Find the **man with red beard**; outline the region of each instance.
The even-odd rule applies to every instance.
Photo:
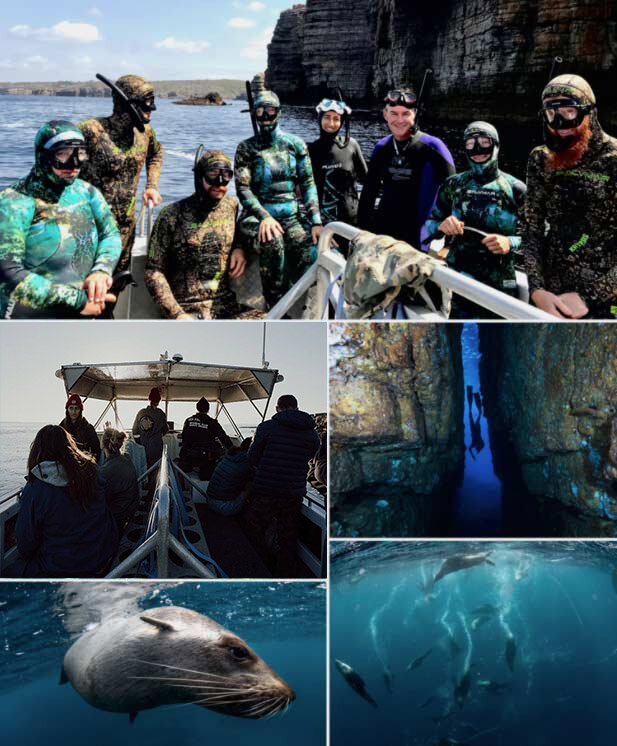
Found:
[[[617,318],[617,140],[603,132],[598,120],[595,95],[587,82],[579,76],[566,74],[552,79],[542,93],[542,117],[545,145],[534,149],[529,158],[527,176],[527,195],[522,228],[522,245],[532,304],[559,318]]]

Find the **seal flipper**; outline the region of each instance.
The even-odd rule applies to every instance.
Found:
[[[69,682],[69,679],[66,673],[64,666],[62,666],[61,671],[59,683],[60,686]]]
[[[138,714],[138,712],[130,712],[129,715],[129,720],[130,724],[133,724]]]
[[[169,631],[167,632],[175,631],[174,626],[168,623],[154,618],[149,616],[143,615],[139,615],[141,620],[158,628],[163,631]]]

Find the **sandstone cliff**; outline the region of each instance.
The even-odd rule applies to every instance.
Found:
[[[423,535],[435,510],[420,499],[420,495],[433,493],[458,474],[463,462],[463,384],[459,331],[451,326],[394,324],[333,324],[331,328],[330,413],[331,430],[330,490],[334,521],[342,521],[347,534],[356,530],[364,535]],[[379,506],[379,489],[385,486],[399,494],[388,495],[387,505]],[[360,503],[350,510],[341,504],[352,499],[355,492]]]
[[[483,388],[487,416],[491,427],[491,444],[497,469],[502,478],[514,485],[518,482],[543,505],[545,514],[553,523],[554,532],[564,535],[615,535],[617,520],[617,327],[610,324],[545,325],[501,324],[483,326],[481,330]]]
[[[306,6],[296,6],[280,16],[269,51],[267,80],[284,100],[308,103],[328,89],[340,86],[346,96],[357,102],[376,102],[391,86],[409,83],[418,86],[427,67],[435,71],[429,97],[431,113],[441,119],[468,120],[472,110],[475,117],[512,122],[535,122],[540,92],[546,82],[555,54],[565,59],[559,71],[580,73],[591,81],[601,106],[601,122],[617,126],[617,89],[613,83],[617,74],[617,3],[613,0],[536,0],[437,0],[423,5],[407,0],[307,0]]]

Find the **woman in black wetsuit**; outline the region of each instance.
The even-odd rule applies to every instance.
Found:
[[[367,166],[358,142],[349,136],[349,130],[351,110],[343,101],[323,99],[316,107],[319,122],[320,138],[308,145],[314,176],[318,191],[321,215],[324,225],[337,220],[353,225],[357,223],[358,200],[357,183],[363,182],[367,172]]]

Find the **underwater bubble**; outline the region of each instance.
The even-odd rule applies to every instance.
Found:
[[[376,507],[383,509],[389,507],[389,503],[386,499],[381,499],[376,502]]]

